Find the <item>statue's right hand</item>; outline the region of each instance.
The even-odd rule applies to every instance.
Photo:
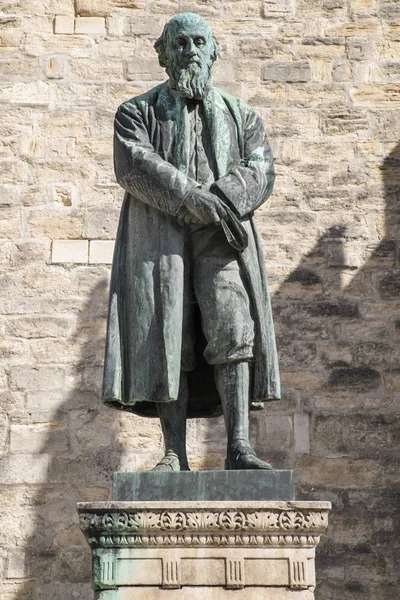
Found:
[[[210,192],[199,187],[194,190],[186,199],[183,206],[187,209],[188,215],[185,219],[186,222],[209,224],[219,224],[221,219],[224,215],[224,210],[220,203],[219,198]]]

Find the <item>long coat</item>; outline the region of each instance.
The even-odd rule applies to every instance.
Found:
[[[110,406],[149,416],[157,416],[155,402],[177,400],[181,365],[184,281],[184,229],[176,217],[185,198],[200,184],[187,176],[189,149],[188,113],[185,102],[174,96],[167,82],[120,105],[115,118],[114,156],[116,179],[126,192],[121,212],[112,269],[103,388],[103,401]],[[241,221],[248,237],[248,247],[242,252],[238,252],[238,259],[249,294],[255,327],[255,341],[250,404],[251,408],[261,408],[264,400],[280,399],[280,387],[275,337],[263,255],[252,213],[271,195],[274,178],[272,154],[260,119],[253,109],[227,94],[212,87],[203,103],[206,122],[210,132],[217,173],[214,187]],[[189,416],[213,416],[221,412],[220,401],[216,391],[211,367],[205,363],[202,354],[204,340],[197,324],[196,350],[197,360],[195,370],[189,374]]]

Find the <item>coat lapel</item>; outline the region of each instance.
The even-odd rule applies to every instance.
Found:
[[[236,141],[233,137],[232,124],[232,116],[221,94],[213,86],[203,102],[206,119],[210,131],[212,146],[214,153],[215,162],[217,169],[217,179],[225,175],[228,171],[232,153],[232,147]]]
[[[224,176],[229,170],[235,158],[235,148],[240,140],[240,114],[233,105],[230,110],[223,96],[213,85],[203,100],[203,104],[206,121],[210,132],[218,178]],[[167,83],[161,88],[158,100],[158,104],[164,115],[170,129],[170,133],[173,137],[173,150],[170,160],[181,172],[187,173],[189,165],[190,131],[189,115],[186,102],[175,96]],[[241,156],[236,159],[240,160]]]
[[[186,174],[188,170],[189,164],[190,131],[189,126],[189,117],[186,103],[175,96],[167,83],[161,89],[158,99],[158,103],[159,107],[166,117],[162,124],[169,129],[168,134],[172,141],[171,152],[169,156],[169,161],[180,171]]]

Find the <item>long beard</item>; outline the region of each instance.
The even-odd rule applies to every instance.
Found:
[[[212,61],[207,62],[204,61],[199,64],[194,62],[185,67],[181,66],[175,57],[171,57],[168,65],[166,71],[170,78],[170,82],[171,88],[177,92],[181,96],[190,99],[195,99],[199,100],[203,98],[207,92],[211,82],[211,71]]]

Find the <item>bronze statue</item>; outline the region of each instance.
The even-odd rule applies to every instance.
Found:
[[[141,95],[123,103],[116,113],[114,161],[117,181],[125,190],[112,269],[103,392],[103,399],[106,404],[142,415],[160,417],[165,443],[165,455],[154,470],[169,471],[188,470],[186,451],[186,418],[224,414],[228,438],[226,469],[268,469],[272,467],[257,457],[249,442],[249,409],[262,409],[265,400],[280,399],[280,388],[275,338],[264,261],[253,213],[271,195],[274,179],[273,158],[261,120],[253,109],[211,84],[211,68],[217,56],[217,45],[207,22],[196,14],[182,13],[170,19],[154,46],[170,80]]]

